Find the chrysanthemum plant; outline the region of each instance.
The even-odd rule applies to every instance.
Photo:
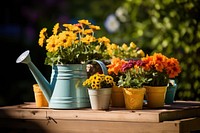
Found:
[[[99,38],[95,37],[95,31],[100,30],[100,27],[92,24],[87,20],[82,19],[84,20],[78,20],[78,23],[74,24],[62,24],[62,26],[58,23],[55,24],[53,28],[52,33],[50,36],[47,32],[47,28],[43,28],[40,32],[39,36],[39,40],[38,42],[41,47],[45,47],[47,51],[46,55],[45,64],[49,65],[60,64],[78,64],[87,62],[88,60],[97,59],[102,59],[103,57],[102,53],[106,48],[105,44],[106,45],[111,42],[110,41],[110,40],[104,36]]]
[[[181,71],[181,68],[178,60],[172,57],[173,58],[169,58],[164,55],[160,53],[154,53],[153,55],[149,56],[148,55],[145,57],[141,58],[141,59],[144,63],[143,67],[146,72],[147,72],[146,76],[149,80],[150,79],[152,80],[147,84],[145,85],[154,86],[165,86],[169,83],[169,79],[172,78],[176,78],[174,77],[178,76]]]
[[[122,65],[121,69],[122,73],[120,77],[119,76],[118,85],[119,87],[128,88],[135,88],[133,89],[138,88],[136,89],[140,88],[143,88],[144,84],[150,83],[148,82],[152,80],[150,78],[149,80],[146,76],[146,71],[144,71],[143,66],[144,64],[142,63],[144,62],[139,59],[135,60],[134,59],[130,60],[124,64]]]
[[[97,90],[103,88],[112,88],[115,84],[115,83],[112,76],[98,73],[96,73],[94,74],[87,79],[83,82],[83,86],[86,86],[87,88]]]

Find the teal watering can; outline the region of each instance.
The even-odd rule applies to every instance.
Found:
[[[47,80],[32,62],[30,56],[30,51],[28,50],[24,52],[17,58],[16,63],[24,63],[28,65],[28,67],[43,93],[49,105],[49,108],[56,109],[73,109],[90,107],[90,103],[88,94],[87,90],[88,89],[82,86],[83,81],[87,79],[87,77],[86,64],[76,64],[56,65],[52,66],[52,71],[51,75],[50,82]],[[100,66],[104,74],[107,74],[107,69],[104,63],[98,60],[91,60],[97,62]]]

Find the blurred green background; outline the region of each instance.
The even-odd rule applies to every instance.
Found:
[[[182,70],[181,74],[176,79],[178,85],[178,89],[175,98],[177,100],[191,100],[200,101],[200,61],[199,57],[200,53],[200,1],[198,0],[143,0],[122,0],[118,1],[112,0],[60,0],[14,0],[10,1],[4,1],[4,4],[1,4],[1,21],[0,25],[1,53],[1,81],[0,106],[22,103],[29,101],[34,101],[34,95],[32,85],[36,83],[26,64],[16,64],[16,58],[23,52],[28,49],[31,51],[31,57],[33,62],[48,80],[50,78],[51,68],[48,66],[44,65],[45,54],[45,50],[40,47],[37,42],[41,28],[46,27],[51,30],[55,23],[75,23],[79,19],[88,19],[93,23],[100,26],[102,30],[97,34],[107,36],[112,40],[110,41],[120,44],[134,42],[139,47],[144,50],[145,54],[150,54],[154,52],[162,52],[164,55],[177,58],[181,64]]]

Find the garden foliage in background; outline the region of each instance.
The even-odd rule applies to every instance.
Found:
[[[178,59],[181,63],[182,71],[180,75],[176,79],[178,84],[178,88],[177,92],[176,99],[183,100],[195,100],[200,101],[200,61],[199,57],[200,53],[200,16],[199,18],[200,10],[200,0],[153,0],[149,1],[135,0],[127,0],[122,3],[117,9],[109,14],[106,20],[106,22],[110,16],[110,20],[117,25],[115,31],[110,31],[108,25],[107,32],[110,32],[110,37],[112,41],[121,42],[128,42],[133,41],[144,50],[148,54],[155,52],[160,52],[169,57],[174,57]]]

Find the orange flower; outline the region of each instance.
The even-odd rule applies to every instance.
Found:
[[[110,74],[115,73],[113,74],[118,75],[119,72],[121,72],[122,65],[126,63],[127,61],[124,60],[119,58],[112,58],[111,60],[111,64],[107,65],[108,69],[108,74]]]
[[[148,72],[149,79],[150,78],[152,78],[152,82],[151,80],[152,85],[163,85],[167,83],[169,78],[175,78],[181,72],[181,68],[177,59],[173,58],[169,58],[164,55],[160,53],[155,53],[151,56],[148,56],[144,57],[141,59],[144,63],[144,70]]]
[[[144,70],[149,71],[151,68],[153,64],[153,57],[151,56],[146,55],[148,56],[142,58],[141,60],[143,61],[145,65],[144,66]]]
[[[173,58],[170,58],[167,62],[166,70],[168,75],[169,75],[169,78],[173,78],[177,76],[179,76],[177,75],[181,72],[181,68],[177,59]]]
[[[162,72],[166,65],[166,62],[168,58],[160,53],[155,53],[153,56],[153,64],[156,70],[160,72]]]

